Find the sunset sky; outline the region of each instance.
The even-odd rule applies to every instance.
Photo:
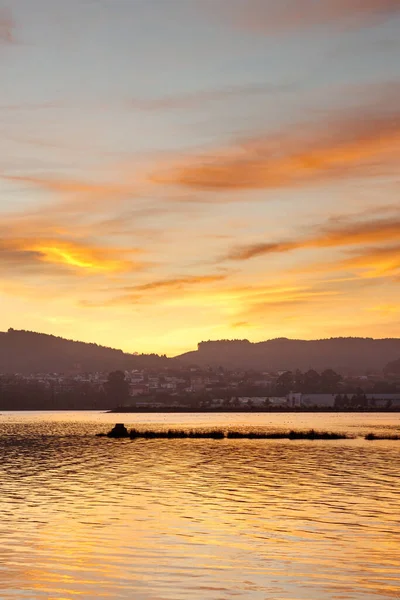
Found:
[[[173,355],[196,348],[197,341],[239,337],[259,341],[276,337],[313,338],[340,336],[400,337],[400,0],[0,0],[0,330],[27,329],[139,352],[155,352]]]

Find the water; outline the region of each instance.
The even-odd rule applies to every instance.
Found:
[[[93,436],[118,421],[152,427],[231,427],[284,429],[297,428],[343,431],[357,436],[369,432],[400,432],[400,415],[391,414],[144,414],[109,415],[97,413],[4,413],[0,418],[0,599],[96,599],[173,600],[188,599],[222,600],[231,598],[260,600],[363,599],[400,598],[400,442],[383,441],[367,442],[361,438],[339,441],[240,440],[111,440]]]

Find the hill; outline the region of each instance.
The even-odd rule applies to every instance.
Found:
[[[153,354],[149,355],[137,355],[125,353],[120,350],[110,348],[91,343],[78,342],[50,335],[20,330],[9,329],[8,332],[0,332],[0,373],[46,373],[53,372],[62,373],[108,371],[118,369],[155,368],[169,366],[171,359]]]
[[[384,370],[384,371],[387,376],[389,375],[400,376],[400,358],[387,364]]]
[[[186,364],[196,364],[202,366],[221,366],[227,368],[233,368],[256,369],[268,371],[291,370],[299,369],[304,370],[312,368],[319,371],[327,368],[331,368],[343,374],[348,373],[364,373],[369,370],[383,370],[387,363],[400,358],[400,338],[388,339],[356,338],[350,337],[315,340],[293,340],[285,338],[280,338],[257,343],[252,343],[247,340],[233,340],[209,341],[199,343],[197,351],[189,352],[177,357]]]
[[[326,368],[331,368],[341,373],[364,373],[369,370],[382,371],[390,363],[397,367],[400,355],[400,339],[344,338],[336,338],[306,341],[281,338],[255,343],[245,340],[231,340],[199,342],[197,351],[189,352],[173,359],[154,354],[146,355],[129,354],[119,350],[90,343],[79,342],[45,334],[10,329],[6,332],[0,332],[0,373],[38,373],[53,372],[62,373],[108,371],[119,369],[123,370],[172,367],[178,363],[182,365],[191,365],[272,371],[287,370],[307,370],[311,368],[320,371]]]

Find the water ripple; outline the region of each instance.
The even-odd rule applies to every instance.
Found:
[[[279,440],[157,440],[115,441],[92,436],[115,419],[113,415],[74,415],[53,417],[3,416],[0,422],[0,508],[0,597],[5,600],[18,598],[64,600],[78,597],[147,600],[187,599],[224,600],[230,598],[286,600],[327,599],[357,600],[400,597],[400,533],[399,442],[383,442],[376,445],[360,440],[318,442]],[[354,432],[353,416],[335,424]],[[283,415],[280,425],[275,414],[271,427],[287,427],[288,415]],[[358,415],[360,433],[368,415]],[[182,416],[192,425],[198,417]],[[255,426],[250,417],[243,427]],[[386,428],[392,425],[386,421],[378,424]],[[239,428],[234,415],[232,427]]]

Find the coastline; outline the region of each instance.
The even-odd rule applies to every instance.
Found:
[[[188,407],[167,407],[163,408],[139,407],[117,407],[104,411],[106,414],[147,413],[199,413],[228,413],[232,414],[239,413],[249,414],[266,413],[327,413],[400,413],[400,408],[395,407],[388,409],[377,408],[361,410],[347,409],[340,410],[333,408],[311,408],[303,408],[299,407],[295,408],[286,408],[278,407],[275,409],[268,408],[268,409],[259,408],[251,410],[244,408],[237,408],[233,409],[225,408],[213,408],[195,409]]]

